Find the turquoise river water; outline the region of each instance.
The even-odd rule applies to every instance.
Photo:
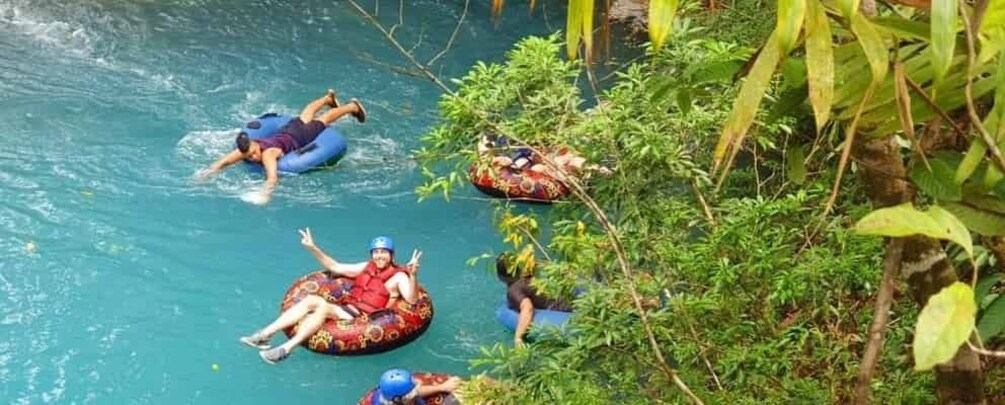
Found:
[[[435,123],[439,90],[426,81],[392,72],[380,62],[407,66],[393,48],[344,1],[104,0],[0,0],[0,291],[0,403],[144,404],[149,403],[353,403],[386,369],[395,366],[468,375],[468,359],[478,355],[479,346],[512,341],[492,315],[503,291],[486,266],[466,267],[466,258],[503,248],[491,225],[492,205],[478,199],[418,202],[413,190],[423,177],[406,157],[419,146],[419,137]],[[337,358],[300,350],[280,365],[268,365],[236,339],[271,321],[289,284],[317,264],[299,244],[299,227],[311,227],[318,245],[343,261],[365,261],[367,242],[377,233],[395,237],[399,252],[424,251],[420,279],[433,296],[437,313],[430,329],[418,340],[400,349],[377,355]],[[192,174],[232,147],[237,127],[264,112],[294,113],[331,86],[344,99],[355,96],[367,102],[370,118],[363,126],[348,118],[337,124],[349,138],[349,153],[336,169],[283,180],[269,205],[257,207],[239,197],[261,181],[238,166],[202,184],[190,181]],[[518,38],[560,29],[564,16],[527,15],[526,4],[511,3],[496,27],[490,19],[489,1],[473,1],[452,48],[433,65],[443,77],[459,77],[477,60],[499,61]],[[461,0],[404,1],[398,37],[422,58],[427,61],[442,49],[464,7]],[[362,2],[389,26],[399,21],[399,1]]]

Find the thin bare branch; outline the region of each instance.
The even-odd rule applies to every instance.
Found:
[[[431,66],[436,60],[442,56],[449,50],[453,43],[458,33],[460,28],[466,17],[470,0],[465,0],[464,6],[462,14],[455,27],[447,43],[443,49],[426,63],[427,66]]]
[[[945,111],[941,109],[921,87],[908,76],[905,74],[904,78],[909,86],[914,90],[916,94],[920,95],[933,110],[945,120],[946,120],[958,135],[966,137],[966,133]]]
[[[964,30],[966,35],[968,63],[967,79],[965,89],[967,108],[972,126],[976,128],[987,148],[991,153],[994,162],[998,165],[999,169],[1005,172],[1005,157],[998,148],[996,143],[983,125],[974,105],[973,94],[972,90],[975,65],[975,56],[973,28],[971,22],[965,3],[961,2],[958,6],[964,21]]]
[[[835,203],[840,190],[840,185],[850,157],[856,134],[857,125],[863,113],[865,106],[871,98],[878,84],[878,81],[873,81],[866,90],[862,100],[849,127],[841,157],[836,177],[832,191],[823,211],[823,217],[829,214]]]
[[[981,355],[994,357],[1005,358],[1005,351],[993,351],[981,348],[974,345],[968,340],[967,342],[968,348],[976,353]]]
[[[892,303],[896,280],[900,272],[904,241],[902,238],[893,238],[889,242],[884,259],[884,273],[882,282],[876,299],[873,318],[869,331],[869,341],[865,350],[859,370],[858,382],[855,391],[855,404],[868,404],[870,399],[872,379],[876,363],[882,351],[889,314]]]

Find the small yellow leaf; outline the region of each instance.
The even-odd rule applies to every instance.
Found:
[[[915,359],[915,370],[922,371],[929,370],[936,366],[952,359],[960,347],[970,335],[974,327],[977,309],[974,299],[974,293],[969,285],[957,281],[930,298],[920,314],[916,325],[913,346],[913,351]]]

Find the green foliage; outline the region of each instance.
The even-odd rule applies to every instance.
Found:
[[[534,144],[572,146],[591,161],[603,162],[616,170],[614,176],[588,179],[588,191],[608,217],[624,249],[656,340],[682,378],[706,403],[838,403],[848,399],[871,316],[869,301],[878,283],[882,247],[877,239],[855,235],[847,226],[865,213],[862,206],[842,205],[843,214],[830,218],[817,233],[813,228],[827,195],[830,176],[806,176],[802,190],[778,189],[783,180],[764,182],[778,198],[752,197],[743,176],[758,176],[756,170],[785,171],[782,164],[769,163],[765,168],[740,166],[732,186],[709,207],[717,222],[711,226],[694,191],[707,188],[712,135],[727,115],[735,89],[729,78],[750,50],[714,40],[671,40],[653,59],[627,68],[592,108],[582,111],[572,63],[560,61],[561,45],[557,37],[521,41],[503,65],[478,65],[460,81],[460,94],[441,101],[442,122],[424,139],[423,164],[428,173],[440,172],[420,190],[437,191],[436,180],[458,185],[466,167],[475,161],[474,145],[477,135],[494,126]],[[495,222],[508,249],[525,255],[531,248],[552,259],[539,270],[536,281],[546,295],[561,296],[586,283],[587,293],[577,299],[571,338],[541,337],[525,350],[499,345],[486,349],[474,365],[489,372],[501,385],[480,385],[467,396],[503,404],[548,403],[611,403],[642,404],[686,401],[683,395],[658,367],[625,278],[614,257],[614,246],[582,204],[574,200],[549,208],[548,221],[514,213],[509,205],[501,205]],[[882,402],[931,402],[930,376],[892,372],[877,379],[876,399]],[[881,367],[906,371],[910,327],[891,329]],[[782,120],[759,122],[757,143],[764,150],[781,154],[792,129]],[[895,310],[893,324],[913,324],[911,311]]]

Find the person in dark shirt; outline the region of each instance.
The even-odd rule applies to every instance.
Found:
[[[511,263],[513,258],[511,253],[502,253],[497,258],[496,263],[497,275],[500,280],[507,285],[507,304],[509,308],[520,313],[514,337],[514,346],[523,347],[523,339],[533,319],[534,309],[571,312],[572,308],[571,304],[564,300],[547,297],[540,294],[531,284],[532,275],[521,276],[518,269],[512,269]]]
[[[366,113],[361,102],[355,99],[344,105],[339,103],[333,90],[329,89],[325,95],[307,104],[299,116],[292,119],[274,135],[261,139],[251,140],[246,132],[240,132],[235,140],[236,148],[216,161],[208,168],[196,174],[196,179],[201,180],[235,163],[245,160],[262,164],[266,173],[266,180],[264,186],[252,202],[259,204],[267,204],[278,180],[277,168],[278,160],[286,154],[303,147],[314,141],[327,126],[347,114],[351,114],[361,123],[365,122]],[[331,108],[318,118],[317,113],[326,105]]]

